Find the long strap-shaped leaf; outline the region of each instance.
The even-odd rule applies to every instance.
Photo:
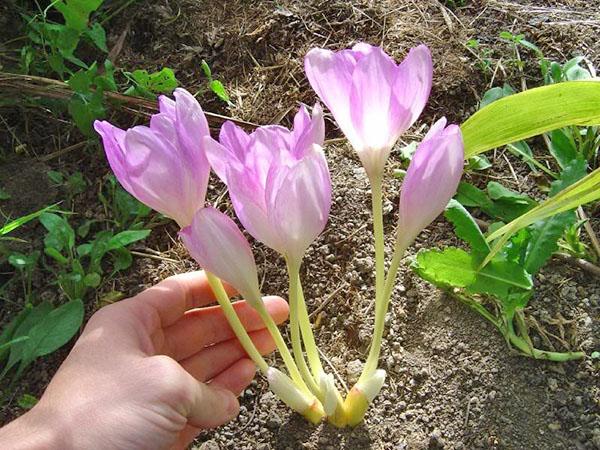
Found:
[[[560,213],[566,211],[573,209],[581,205],[600,199],[600,168],[595,170],[574,184],[563,190],[556,195],[548,199],[526,213],[492,233],[487,238],[488,242],[493,240],[498,239],[485,259],[482,266],[487,264],[502,248],[512,235],[521,229],[535,222]]]
[[[482,152],[541,134],[556,129],[572,125],[593,125],[600,124],[600,79],[593,80],[565,82],[535,88],[497,100],[472,115],[461,127],[465,148],[465,158],[469,158]]]

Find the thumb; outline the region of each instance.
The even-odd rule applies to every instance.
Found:
[[[214,385],[210,385],[199,382],[190,375],[190,385],[192,393],[191,400],[186,416],[188,419],[188,425],[203,429],[213,428],[228,422],[237,416],[239,411],[239,404],[237,399],[233,393],[221,387]]]

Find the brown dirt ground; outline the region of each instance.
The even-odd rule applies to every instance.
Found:
[[[467,1],[464,7],[448,9],[436,1],[245,1],[164,0],[141,2],[109,25],[109,44],[114,45],[123,30],[129,30],[117,65],[128,69],[173,67],[182,85],[193,90],[203,84],[199,63],[204,57],[231,94],[233,106],[227,109],[208,92],[202,94],[204,109],[259,123],[280,122],[286,125],[300,102],[313,103],[316,99],[302,72],[302,57],[311,46],[342,48],[360,40],[380,44],[399,60],[414,44],[426,43],[433,52],[435,69],[433,93],[421,121],[403,139],[408,142],[424,134],[422,126],[443,115],[458,123],[474,111],[481,94],[493,81],[478,69],[475,58],[463,44],[474,37],[492,51],[495,86],[507,80],[518,86],[522,80],[510,63],[511,49],[497,38],[499,31],[523,32],[551,58],[562,61],[583,54],[600,67],[600,1]],[[326,424],[314,428],[274,399],[259,376],[242,396],[242,412],[235,422],[200,436],[198,444],[203,450],[216,449],[600,449],[600,366],[592,360],[560,364],[532,360],[513,354],[488,322],[413,275],[404,265],[389,314],[381,364],[388,372],[387,384],[373,405],[364,424],[353,430],[338,430]],[[337,139],[326,147],[334,184],[334,203],[328,228],[311,249],[304,264],[303,280],[310,311],[315,311],[316,337],[331,369],[350,385],[356,360],[364,360],[370,339],[373,304],[373,247],[370,236],[369,193],[366,179],[350,147]],[[596,279],[561,262],[552,262],[539,275],[537,293],[528,311],[547,331],[565,338],[548,342],[534,332],[536,346],[597,351],[600,345],[600,289]],[[131,295],[171,274],[196,267],[176,239],[176,229],[170,225],[157,229],[139,250],[160,254],[159,258],[137,258],[131,271],[107,283],[89,306],[90,311],[102,304],[103,293],[116,289]],[[33,159],[82,140],[64,121],[51,118],[38,110],[25,107],[2,112],[12,132],[0,135],[5,150],[24,144],[26,155],[11,158],[24,167]],[[92,218],[105,214],[95,198],[99,181],[108,170],[103,157],[95,151],[80,151],[55,159],[38,168],[40,176],[48,169],[82,170],[92,187],[75,201],[75,209]],[[472,179],[479,184],[498,178],[515,189],[537,193],[536,182],[521,163],[499,150],[490,155],[495,168]],[[273,251],[255,246],[265,293],[286,295],[284,266]],[[66,350],[38,362],[20,385],[14,397],[23,392],[39,395],[65,354]],[[409,258],[421,247],[456,245],[449,226],[442,220],[426,229],[410,252]],[[386,232],[393,233],[399,183],[390,176],[385,195]],[[42,276],[34,282],[45,297],[57,298],[57,289]],[[538,83],[535,62],[529,58],[523,77],[530,86]],[[0,413],[6,421],[22,412],[13,402]],[[211,201],[224,192],[217,181],[211,187]],[[123,125],[132,125],[132,117],[119,114],[113,118]],[[329,139],[340,137],[332,121],[328,125]],[[393,156],[389,171],[402,163]],[[43,202],[56,196],[43,190]],[[600,232],[597,216],[591,223]],[[8,304],[2,314],[14,311]],[[511,176],[510,163],[518,176]]]

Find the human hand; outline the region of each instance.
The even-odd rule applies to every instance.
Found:
[[[0,448],[25,449],[154,449],[185,448],[201,430],[226,423],[238,414],[239,406],[236,396],[250,383],[255,373],[255,366],[247,357],[218,306],[203,307],[213,302],[214,297],[203,272],[192,272],[171,277],[132,298],[104,307],[93,315],[67,358],[61,366],[38,403],[31,411],[0,430]],[[271,352],[275,346],[258,315],[249,305],[242,301],[234,304],[235,309],[259,351],[264,354]],[[264,303],[277,324],[283,322],[289,313],[287,303],[279,297],[267,297]]]

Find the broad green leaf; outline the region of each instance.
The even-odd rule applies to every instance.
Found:
[[[465,251],[458,248],[450,247],[443,250],[425,250],[418,253],[415,261],[412,265],[413,270],[424,279],[441,288],[466,287],[473,283],[476,277],[476,264],[471,255]]]
[[[572,125],[594,125],[600,123],[600,81],[575,81],[553,84],[532,89],[497,100],[473,114],[461,127],[465,148],[465,158],[467,159],[482,152],[544,133],[556,129]]]
[[[514,94],[516,91],[510,85],[505,83],[503,87],[496,87],[492,88],[485,92],[479,105],[479,109],[483,108],[488,105],[495,101],[507,96]]]
[[[80,273],[76,272],[72,272],[68,273],[61,273],[58,277],[58,283],[60,287],[65,293],[67,297],[71,300],[75,300],[83,298],[85,294],[87,288],[83,280],[84,276]]]
[[[541,221],[535,223],[530,227],[531,233],[525,258],[524,267],[529,274],[535,274],[547,261],[558,248],[558,242],[567,227],[573,224],[576,220],[575,212],[570,211],[549,217]]]
[[[107,251],[113,250],[122,247],[124,247],[130,244],[146,238],[150,233],[151,230],[129,230],[118,233],[109,240],[108,244]]]
[[[44,239],[45,246],[53,248],[60,252],[61,250],[74,248],[75,242],[75,233],[65,218],[59,215],[52,213],[46,212],[40,215],[39,220],[46,229],[48,233]]]
[[[108,52],[106,41],[106,33],[104,29],[100,23],[96,22],[91,27],[87,29],[85,33],[91,40],[97,48],[104,52]]]
[[[66,344],[75,334],[79,329],[83,321],[84,309],[83,304],[81,300],[72,300],[48,313],[44,320],[35,325],[28,333],[29,338],[25,343],[24,355],[20,363],[17,376],[21,374],[26,367],[37,358],[51,353]]]
[[[551,142],[550,149],[551,153],[557,161],[562,170],[572,161],[581,157],[578,153],[576,145],[571,136],[567,135],[565,131],[558,129],[560,130],[555,130],[550,133],[550,138]]]
[[[113,271],[117,272],[121,270],[124,270],[130,267],[133,261],[133,258],[131,253],[127,248],[121,247],[112,251],[111,254],[113,262]]]
[[[97,273],[89,273],[84,277],[83,281],[86,286],[92,288],[96,288],[100,285],[101,281],[101,275]]]
[[[98,9],[104,0],[65,0],[63,1],[55,1],[51,4],[63,15],[67,27],[77,30],[81,32],[87,28],[90,14]]]
[[[24,308],[6,325],[4,327],[0,336],[0,343],[3,347],[0,350],[0,361],[4,360],[8,353],[8,349],[5,345],[13,340],[16,339],[15,332],[22,323],[31,312],[32,308],[30,304]]]
[[[567,165],[561,173],[559,178],[551,183],[551,188],[549,192],[549,196],[552,197],[564,189],[570,186],[583,178],[587,175],[588,165],[586,161],[582,159],[574,159]]]
[[[486,193],[482,190],[471,184],[466,182],[460,182],[457,190],[456,199],[458,201],[463,205],[469,207],[478,207],[482,209],[485,209],[493,207],[493,203]]]
[[[531,278],[524,268],[517,264],[509,261],[494,260],[477,272],[475,282],[468,286],[467,290],[472,293],[482,293],[492,295],[499,299],[505,299],[516,291],[523,290],[531,290],[533,286]]]
[[[52,247],[47,247],[43,250],[45,254],[53,259],[60,264],[64,265],[68,265],[69,263],[69,259],[64,256],[61,252]]]
[[[510,237],[519,230],[533,223],[563,212],[571,210],[581,205],[600,199],[600,169],[596,169],[585,177],[560,192],[519,217],[488,236],[488,242],[497,239],[490,253],[483,262],[484,265],[490,261],[503,247]]]
[[[451,200],[446,209],[444,215],[454,226],[456,235],[461,239],[469,243],[474,253],[478,254],[482,258],[489,253],[490,249],[479,227],[473,218],[465,208],[456,200]]]
[[[30,337],[31,330],[37,325],[45,320],[45,319],[52,310],[52,305],[48,302],[44,302],[32,309],[27,315],[14,332],[13,338],[17,338],[25,336]],[[3,376],[13,367],[25,358],[27,341],[19,342],[11,346],[9,358],[3,370],[2,375]]]

